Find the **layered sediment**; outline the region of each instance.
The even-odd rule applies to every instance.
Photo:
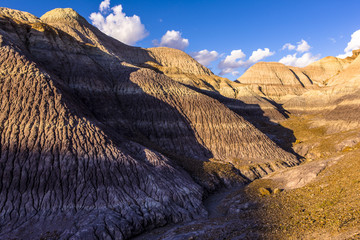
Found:
[[[297,157],[281,148],[238,112],[234,111],[237,107],[249,109],[244,103],[228,102],[232,98],[220,99],[224,95],[216,91],[229,82],[218,77],[184,53],[169,49],[145,49],[127,46],[103,34],[71,9],[56,9],[39,18],[23,12],[0,8],[0,86],[1,94],[0,133],[1,147],[0,192],[1,238],[39,238],[43,237],[101,239],[126,239],[143,231],[169,223],[183,221],[205,216],[206,212],[202,204],[203,190],[214,190],[217,186],[251,181],[277,169],[296,165],[300,162]],[[204,77],[203,85],[213,90],[214,96],[193,84]],[[212,82],[220,85],[213,89],[207,82]],[[191,78],[191,84],[185,84],[182,79]],[[243,90],[253,99],[258,96]],[[229,89],[234,92],[232,85],[228,84]]]

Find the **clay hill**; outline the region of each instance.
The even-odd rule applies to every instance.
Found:
[[[290,67],[276,62],[260,62],[251,67],[235,82],[230,84],[232,89],[242,89],[232,96],[225,93],[221,89],[230,89],[224,85],[226,80],[219,80],[218,89],[209,90],[217,93],[206,94],[213,96],[223,102],[231,109],[250,121],[285,149],[303,157],[302,163],[298,166],[286,169],[281,169],[253,181],[244,187],[230,189],[219,191],[207,198],[204,202],[210,218],[179,224],[168,229],[153,231],[136,238],[137,240],[152,239],[264,239],[360,239],[360,194],[360,160],[360,96],[359,74],[360,64],[360,50],[354,50],[352,56],[344,59],[332,57],[326,57],[303,68]],[[210,85],[212,80],[207,80]]]
[[[201,239],[216,239],[236,237],[285,237],[273,233],[273,228],[268,229],[266,219],[273,221],[275,231],[281,223],[282,210],[273,212],[270,206],[280,204],[291,209],[296,208],[282,203],[295,197],[293,189],[302,189],[317,180],[317,176],[338,162],[349,154],[357,152],[359,120],[359,52],[346,59],[327,57],[304,68],[287,67],[279,63],[257,63],[235,82],[217,76],[182,51],[166,48],[154,48],[146,49],[128,46],[102,33],[72,9],[55,9],[39,18],[28,13],[0,7],[0,239],[127,239],[145,233],[138,237],[145,239],[186,239],[194,237]],[[154,235],[150,230],[171,225]],[[290,233],[298,225],[288,220]],[[238,204],[248,204],[243,209]]]

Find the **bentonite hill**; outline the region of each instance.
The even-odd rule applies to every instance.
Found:
[[[343,59],[328,57],[302,68],[289,67],[279,63],[257,63],[235,82],[217,76],[182,51],[163,47],[146,49],[126,45],[102,33],[72,9],[55,9],[38,18],[28,13],[0,7],[0,239],[128,239],[134,237],[141,239],[265,239],[299,238],[312,239],[343,239],[359,237],[360,219],[360,163],[360,111],[360,62],[359,51],[354,51],[353,56]]]

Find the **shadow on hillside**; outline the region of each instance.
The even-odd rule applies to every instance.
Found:
[[[295,155],[298,159],[303,158],[292,149],[292,145],[296,140],[292,130],[284,127],[279,124],[272,122],[269,117],[265,116],[265,113],[258,104],[247,104],[240,100],[226,97],[222,95],[216,91],[209,91],[200,89],[184,84],[186,86],[200,93],[204,94],[217,100],[227,106],[231,110],[246,120],[251,123],[258,129],[266,135],[283,149]],[[277,111],[285,118],[289,117],[288,112],[280,104],[268,99],[262,98],[272,104]]]
[[[69,112],[80,118],[85,118],[102,130],[111,141],[120,146],[124,146],[124,141],[133,141],[163,154],[188,171],[197,182],[209,190],[217,188],[216,184],[222,185],[218,178],[206,174],[203,165],[208,159],[213,158],[213,154],[199,141],[188,119],[174,107],[163,100],[167,95],[162,86],[151,80],[155,72],[149,70],[139,73],[139,68],[121,64],[117,56],[110,55],[91,45],[80,42],[68,34],[60,30],[55,31],[49,27],[43,32],[37,30],[26,24],[18,24],[10,20],[11,26],[6,26],[9,32],[13,26],[19,32],[23,32],[22,37],[26,55],[37,63],[39,68],[48,73],[51,78],[52,82],[61,93],[63,104],[68,108]],[[135,49],[141,51],[140,55],[149,54],[144,49]],[[151,91],[156,97],[146,93],[143,89]],[[152,56],[142,56],[148,61]],[[130,150],[122,148],[125,152]]]
[[[270,99],[263,97],[262,98],[262,99],[268,102],[272,105],[273,105],[276,110],[281,114],[285,117],[283,118],[289,118],[289,111],[288,111],[282,107],[283,104],[280,104]]]

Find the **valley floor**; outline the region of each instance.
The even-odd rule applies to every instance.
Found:
[[[358,140],[359,130],[355,130],[338,133],[327,133],[324,127],[315,128],[310,125],[314,118],[307,116],[301,118],[297,117],[292,117],[281,124],[292,128],[297,139],[293,147],[306,156],[304,163],[299,166],[276,172],[264,178],[257,180],[246,186],[224,189],[210,196],[204,203],[208,210],[209,214],[208,218],[180,224],[163,227],[133,238],[137,240],[150,239],[302,239],[360,239],[360,144]]]

